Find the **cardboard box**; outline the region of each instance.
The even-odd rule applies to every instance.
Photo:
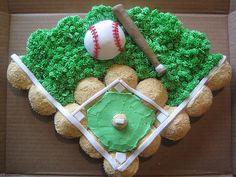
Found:
[[[39,28],[52,28],[60,18],[70,15],[79,15],[78,12],[82,13],[86,12],[94,5],[104,4],[107,5],[114,5],[120,2],[114,0],[110,1],[104,1],[86,0],[88,1],[43,0],[39,1],[35,0],[1,0],[0,3],[0,77],[0,172],[2,176],[39,175],[48,176],[52,175],[71,176],[105,176],[102,167],[102,161],[89,158],[80,148],[78,144],[78,140],[66,140],[55,133],[53,122],[53,118],[47,118],[38,115],[31,110],[27,97],[27,92],[14,89],[6,82],[6,71],[10,58],[10,54],[15,53],[21,55],[25,53],[26,42],[30,33]],[[236,172],[236,167],[235,162],[236,158],[234,146],[236,142],[235,118],[236,114],[235,97],[235,77],[233,77],[231,85],[214,94],[214,102],[212,107],[209,112],[198,120],[194,120],[191,124],[192,128],[188,135],[182,140],[176,143],[171,143],[163,142],[161,147],[157,153],[152,157],[141,161],[140,168],[136,176],[233,176]],[[147,2],[143,0],[141,1],[124,1],[124,5],[128,8],[135,6],[148,6],[152,9],[157,7],[161,11],[167,11],[176,13],[186,27],[198,30],[207,34],[208,39],[212,42],[212,52],[226,54],[236,72],[236,20],[236,1],[232,1],[230,6],[229,0],[181,0],[177,1],[165,0]]]

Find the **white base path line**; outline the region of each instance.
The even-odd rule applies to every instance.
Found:
[[[39,82],[30,70],[24,65],[19,57],[14,53],[11,57],[19,66],[29,77],[35,85],[35,86],[39,88],[47,99],[74,125],[79,129],[90,142],[94,147],[103,157],[109,161],[114,170],[124,171],[135,159],[160,133],[165,127],[167,127],[170,122],[185,108],[188,103],[200,90],[207,81],[209,79],[209,75],[201,80],[200,82],[191,93],[189,97],[180,104],[174,111],[170,116],[165,110],[163,110],[159,105],[155,105],[154,101],[154,106],[159,110],[166,116],[168,116],[160,125],[156,129],[136,150],[122,165],[119,165],[109,154],[94,138],[83,126],[74,116],[81,108],[90,103],[93,99],[98,97],[114,86],[120,82],[124,86],[131,92],[137,95],[141,98],[153,105],[153,101],[139,92],[134,89],[129,87],[126,83],[121,80],[115,80],[108,86],[99,92],[93,98],[89,99],[84,103],[80,106],[71,114],[58,102],[49,94]],[[220,60],[219,65],[223,64],[227,57],[225,56]]]

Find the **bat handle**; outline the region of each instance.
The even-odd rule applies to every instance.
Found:
[[[117,5],[112,8],[113,12],[124,27],[128,33],[131,37],[145,54],[148,58],[159,74],[163,74],[166,70],[166,69],[159,61],[156,57],[153,51],[149,46],[144,37],[140,32],[138,28],[131,18],[130,18],[128,14],[121,3]]]

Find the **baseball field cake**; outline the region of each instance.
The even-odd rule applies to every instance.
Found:
[[[210,53],[211,43],[202,32],[186,29],[181,22],[173,14],[137,7],[125,10],[121,4],[113,7],[100,5],[93,7],[83,19],[78,16],[68,16],[60,20],[53,29],[38,29],[28,37],[26,52],[23,56],[13,55],[7,71],[7,79],[12,86],[18,89],[29,90],[28,95],[29,102],[33,110],[41,115],[53,118],[56,132],[65,138],[80,138],[79,145],[88,156],[97,159],[104,158],[103,166],[107,176],[122,177],[130,177],[135,175],[139,168],[139,158],[150,157],[157,152],[163,138],[173,141],[177,141],[183,138],[190,131],[190,117],[199,117],[206,113],[211,107],[213,100],[213,91],[222,89],[230,82],[232,73],[231,66],[224,55]]]

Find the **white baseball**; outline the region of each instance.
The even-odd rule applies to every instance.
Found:
[[[117,22],[113,22],[112,20],[104,20],[92,25],[86,33],[84,39],[84,45],[86,49],[90,54],[92,56],[97,59],[102,60],[108,60],[113,58],[119,54],[122,51],[125,44],[125,35],[123,31]]]

